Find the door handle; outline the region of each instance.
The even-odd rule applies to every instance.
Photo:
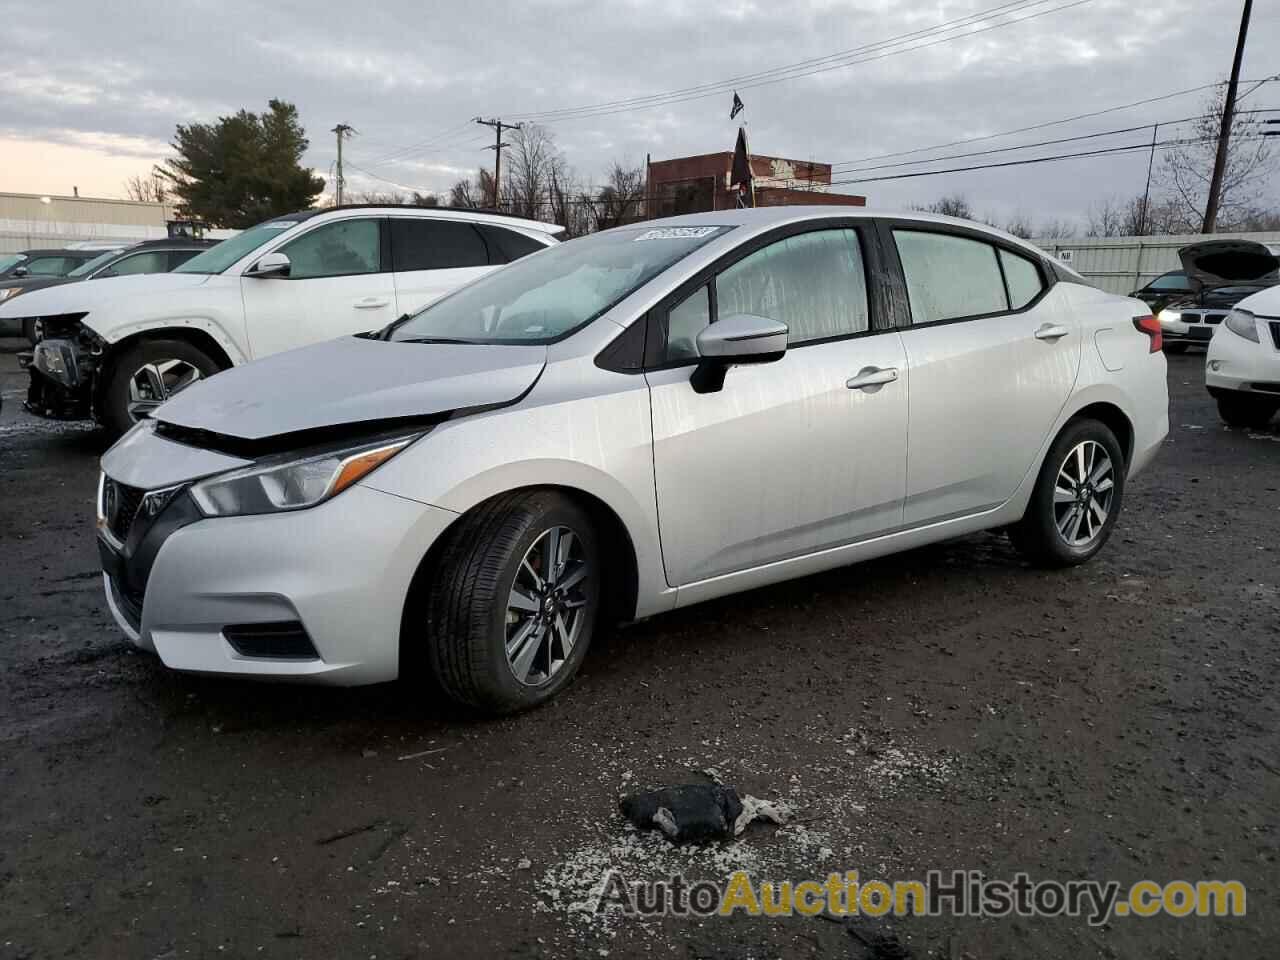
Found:
[[[389,298],[368,297],[355,301],[353,305],[356,309],[375,309],[387,306],[390,304]]]
[[[862,369],[852,378],[845,383],[848,389],[867,389],[895,382],[898,378],[898,368],[881,368],[870,366]]]
[[[1055,341],[1069,335],[1069,330],[1064,326],[1056,324],[1046,323],[1040,326],[1034,333],[1035,338],[1044,341],[1054,342]]]

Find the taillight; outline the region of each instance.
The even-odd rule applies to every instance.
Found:
[[[1162,329],[1156,317],[1149,315],[1133,318],[1133,323],[1136,329],[1149,337],[1150,341],[1149,352],[1154,353],[1160,352],[1162,348]]]

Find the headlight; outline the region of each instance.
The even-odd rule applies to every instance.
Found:
[[[1158,319],[1162,324],[1167,323],[1180,322],[1182,318],[1180,311],[1166,308],[1158,313]]]
[[[39,372],[69,388],[75,388],[79,382],[79,370],[74,349],[67,340],[41,340],[34,346],[32,364]]]
[[[251,515],[302,509],[314,506],[336,495],[359,480],[417,439],[416,435],[389,441],[385,440],[304,457],[293,455],[265,460],[253,466],[214,476],[195,484],[191,489],[191,494],[205,516]]]
[[[23,292],[23,287],[11,287],[9,288],[0,288],[0,303]]]
[[[1239,336],[1256,343],[1260,342],[1254,313],[1244,310],[1236,309],[1230,312],[1225,321],[1225,326]]]

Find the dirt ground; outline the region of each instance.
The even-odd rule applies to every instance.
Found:
[[[87,427],[40,422],[20,411],[23,387],[12,340],[0,342],[0,957],[867,957],[872,951],[843,925],[824,918],[628,919],[581,910],[610,868],[629,882],[682,873],[717,880],[742,867],[760,878],[803,878],[856,868],[864,879],[921,878],[928,869],[975,869],[1000,878],[1025,870],[1036,879],[1240,879],[1249,889],[1246,918],[1118,918],[1099,928],[1079,919],[903,918],[892,929],[912,957],[1265,957],[1280,939],[1277,803],[1280,799],[1280,539],[1280,420],[1265,432],[1224,429],[1202,387],[1202,353],[1170,358],[1171,434],[1157,464],[1130,486],[1114,539],[1092,564],[1059,573],[1026,568],[1000,536],[981,535],[699,606],[621,630],[597,642],[578,681],[552,706],[515,718],[479,721],[403,684],[342,691],[177,676],[123,642],[103,604],[92,529],[92,502],[103,439]],[[686,851],[627,829],[615,809],[620,791],[697,780],[707,766],[746,793],[790,801],[800,819],[782,828],[755,824],[739,842]]]

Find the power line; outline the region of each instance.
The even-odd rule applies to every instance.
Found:
[[[727,81],[704,85],[710,92],[676,96],[677,91],[592,106],[518,114],[523,119],[549,123],[606,116],[627,111],[669,105],[721,95],[731,89],[749,89],[878,60],[956,40],[972,37],[985,32],[1021,23],[1088,3],[1093,0],[1074,0],[1067,3],[1018,18],[1005,20],[952,36],[947,36],[866,56],[861,54],[874,48],[899,45],[915,35],[909,34],[850,51],[856,58],[807,70],[745,82]],[[1011,4],[965,18],[973,21],[960,27],[976,26],[984,21],[1039,5],[1050,0],[1017,0],[1017,10],[1006,10]],[[958,28],[954,25],[944,24],[915,34],[933,34]],[[775,71],[796,70],[792,68],[775,68]]]
[[[422,141],[409,146],[397,148],[370,163],[371,167],[403,159],[409,155],[422,152],[426,152],[424,148],[437,144],[454,136],[471,127],[472,120],[468,120],[458,125],[444,129]]]

